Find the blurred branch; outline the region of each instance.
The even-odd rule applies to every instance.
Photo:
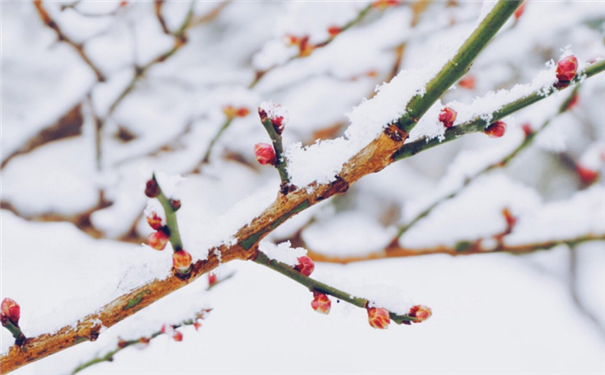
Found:
[[[321,282],[313,279],[305,275],[286,264],[273,259],[268,258],[261,250],[254,261],[258,264],[265,266],[291,279],[306,287],[312,292],[316,291],[324,294],[333,296],[360,308],[367,309],[370,305],[370,300],[364,298],[356,297],[350,293],[345,292]],[[389,311],[391,320],[398,324],[414,322],[418,319],[406,314],[399,314]]]
[[[57,35],[58,40],[65,42],[74,48],[79,55],[86,64],[92,69],[96,76],[98,82],[104,82],[106,79],[102,72],[100,70],[89,58],[86,54],[83,45],[75,42],[63,33],[62,29],[59,26],[50,16],[44,7],[41,0],[34,0],[34,5],[38,13],[40,18],[45,25],[50,28],[54,30]]]
[[[516,157],[519,153],[531,145],[536,136],[547,127],[554,118],[570,109],[570,104],[577,94],[580,85],[578,84],[571,91],[569,95],[560,106],[558,112],[546,121],[538,130],[527,133],[525,139],[514,149],[499,161],[485,167],[471,177],[467,177],[462,185],[448,195],[439,199],[418,214],[406,224],[400,227],[394,239],[395,240],[399,238],[418,222],[422,219],[430,214],[433,210],[444,202],[454,198],[464,191],[468,185],[477,178],[495,169],[504,167],[508,165],[512,159]]]

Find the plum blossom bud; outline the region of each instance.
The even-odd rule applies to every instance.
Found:
[[[248,108],[244,107],[239,107],[235,113],[235,115],[238,117],[246,117],[250,112],[250,110]]]
[[[458,83],[459,86],[470,90],[474,89],[476,85],[476,81],[475,77],[469,74],[462,78]]]
[[[215,273],[211,272],[209,272],[208,275],[208,282],[209,286],[215,285],[217,281],[217,277]]]
[[[159,186],[155,180],[156,179],[149,179],[146,184],[145,195],[150,198],[154,198],[158,196],[160,192],[160,190]]]
[[[298,258],[298,263],[294,268],[301,273],[306,276],[310,276],[314,270],[314,263],[310,257],[306,256],[302,256]]]
[[[149,246],[157,250],[164,250],[169,240],[169,236],[162,230],[158,230],[148,235],[148,240]]]
[[[398,0],[377,0],[372,3],[372,7],[380,10],[384,10],[390,7],[396,6],[400,4],[402,2]]]
[[[200,331],[199,330],[201,327],[201,323],[200,323],[196,321],[197,322],[193,323],[193,325],[196,330],[196,331]]]
[[[0,308],[2,317],[3,325],[5,325],[4,320],[6,319],[14,325],[18,327],[18,323],[20,318],[20,306],[13,300],[9,298],[5,298],[2,302]]]
[[[128,1],[124,1],[126,0],[122,1],[121,1],[119,5],[119,7],[124,7],[128,5]]]
[[[439,121],[447,128],[448,128],[452,127],[457,117],[457,113],[456,111],[449,107],[444,107],[441,111],[439,115]]]
[[[490,125],[485,129],[484,133],[492,138],[499,138],[503,136],[505,134],[507,127],[506,123],[502,121],[496,121]]]
[[[192,259],[191,255],[187,252],[182,249],[173,253],[173,266],[178,272],[183,273],[188,273],[190,269],[192,263]]]
[[[331,306],[331,301],[327,295],[319,292],[314,291],[313,294],[314,298],[312,302],[311,303],[311,307],[316,311],[323,314],[327,314],[330,312]]]
[[[584,185],[590,185],[597,181],[597,180],[599,176],[599,172],[579,164],[576,167],[576,172],[578,176]]]
[[[557,65],[556,76],[560,83],[564,84],[568,83],[576,76],[578,67],[578,61],[575,56],[571,55],[564,58],[559,61]]]
[[[517,9],[514,13],[514,16],[517,21],[522,15],[523,15],[527,1],[524,1]]]
[[[176,331],[174,335],[171,337],[175,340],[173,341],[181,342],[183,339],[183,335],[180,331]]]
[[[369,322],[370,326],[376,329],[387,329],[390,323],[390,316],[389,312],[385,309],[381,308],[367,308]]]
[[[333,38],[337,36],[338,34],[342,32],[342,28],[337,26],[330,26],[327,31],[331,38]]]
[[[174,326],[170,325],[163,325],[161,329],[161,333],[163,333],[172,338],[176,341],[182,341],[183,337],[182,333],[181,333],[174,328]]]
[[[156,212],[151,212],[147,217],[146,215],[146,219],[150,227],[155,230],[158,230],[163,226],[162,219]]]
[[[529,123],[525,123],[522,125],[522,129],[526,137],[527,137],[533,134],[534,132],[530,124]]]
[[[412,307],[409,311],[408,315],[417,319],[413,322],[415,323],[420,323],[428,319],[432,316],[432,311],[429,307],[421,305],[417,305]]]
[[[269,144],[265,143],[257,143],[254,148],[256,160],[262,165],[276,165],[276,155],[273,146]]]
[[[170,205],[175,212],[181,208],[181,201],[177,199],[170,199],[169,201]]]
[[[579,97],[577,93],[575,93],[567,105],[566,110],[570,110],[577,106],[577,105],[579,101]]]
[[[260,104],[258,109],[259,115],[261,122],[265,123],[268,118],[271,122],[276,132],[281,135],[284,129],[287,124],[289,117],[287,109],[279,104],[271,102],[264,102]]]
[[[512,230],[512,228],[516,225],[517,219],[516,217],[512,215],[512,214],[508,208],[503,208],[502,213],[507,225],[507,232],[513,231]]]
[[[145,337],[141,337],[136,344],[132,345],[136,348],[140,350],[146,349],[149,345],[150,341],[150,339]]]

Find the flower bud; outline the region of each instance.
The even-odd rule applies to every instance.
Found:
[[[136,348],[140,350],[146,349],[149,345],[150,341],[150,339],[145,337],[141,337],[136,344],[132,345]]]
[[[18,323],[20,318],[20,306],[13,300],[9,298],[5,298],[1,304],[0,310],[3,317],[9,321],[14,325],[18,327]]]
[[[209,286],[215,285],[217,281],[217,277],[215,273],[211,272],[209,272],[208,275],[208,282]]]
[[[408,314],[410,316],[416,318],[416,322],[415,320],[414,323],[420,323],[428,319],[432,316],[432,311],[429,307],[421,305],[416,305],[411,308]]]
[[[162,219],[156,212],[151,212],[146,218],[148,223],[151,228],[155,230],[159,230],[163,226]]]
[[[560,83],[568,83],[577,75],[578,62],[577,58],[572,55],[564,58],[559,61],[557,65],[556,76]]]
[[[120,2],[119,7],[124,7],[128,5],[128,1],[124,0]]]
[[[314,270],[314,263],[310,257],[306,256],[302,256],[298,258],[298,263],[294,268],[301,273],[306,276],[310,276]]]
[[[192,256],[187,252],[182,249],[173,253],[173,267],[180,273],[189,273],[192,262]]]
[[[181,201],[177,199],[170,199],[169,201],[170,205],[175,212],[181,208]]]
[[[439,121],[447,128],[448,128],[452,127],[457,117],[457,112],[451,108],[447,107],[446,107],[441,110],[441,111],[439,115]]]
[[[284,129],[284,117],[282,116],[277,116],[273,118],[272,117],[271,121],[273,125],[276,132],[280,135],[281,135]]]
[[[459,86],[470,90],[474,89],[476,85],[476,81],[475,77],[469,74],[462,78],[458,83]]]
[[[239,107],[235,113],[235,115],[238,117],[246,117],[250,112],[250,110],[248,108],[244,107]]]
[[[526,137],[527,137],[533,134],[534,132],[530,124],[528,123],[524,123],[522,126],[522,130],[523,130]]]
[[[597,180],[599,176],[599,172],[594,170],[578,164],[576,167],[576,171],[580,179],[584,185],[590,185],[597,181]]]
[[[390,316],[389,312],[385,309],[381,308],[367,308],[369,322],[370,326],[376,329],[387,329],[390,323]]]
[[[236,112],[235,108],[231,105],[227,105],[222,108],[223,112],[228,119],[232,119],[236,116]]]
[[[160,190],[159,186],[155,180],[156,179],[149,179],[146,184],[145,195],[150,198],[154,198],[158,196],[160,192]]]
[[[502,213],[505,219],[507,226],[507,232],[510,233],[510,232],[515,225],[518,219],[514,216],[512,214],[508,208],[503,208]]]
[[[484,132],[487,135],[492,138],[499,138],[503,136],[505,134],[507,126],[503,121],[496,121],[487,127]]]
[[[327,295],[319,292],[314,291],[313,294],[314,298],[312,302],[311,303],[311,307],[316,311],[323,314],[327,314],[330,312],[331,306],[331,301]]]
[[[566,110],[570,110],[577,106],[579,99],[579,97],[577,93],[575,93],[567,105]]]
[[[157,250],[164,250],[169,240],[169,236],[163,231],[162,230],[158,230],[148,235],[148,240],[149,246]]]
[[[331,38],[333,38],[337,36],[338,34],[342,32],[342,28],[337,26],[330,26],[327,31]]]
[[[372,3],[372,7],[380,10],[384,10],[390,7],[396,6],[400,4],[402,2],[398,0],[377,0]]]
[[[193,323],[193,325],[196,330],[196,331],[200,331],[199,330],[201,327],[201,323],[200,323],[196,321],[197,322]]]
[[[254,148],[256,160],[262,165],[276,165],[276,155],[273,146],[269,144],[263,143],[257,143]]]
[[[516,10],[514,13],[514,16],[517,21],[520,17],[521,17],[524,12],[527,1],[524,1]]]
[[[183,334],[179,331],[175,331],[175,334],[171,337],[175,340],[173,341],[181,342],[183,339]]]

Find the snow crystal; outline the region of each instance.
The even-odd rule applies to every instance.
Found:
[[[285,128],[288,124],[289,120],[289,114],[287,108],[279,104],[268,101],[264,101],[259,105],[259,109],[263,110],[267,113],[268,117],[272,119],[276,118],[281,117],[283,118],[282,123]]]
[[[283,242],[276,245],[268,241],[261,241],[259,245],[259,249],[266,255],[270,258],[286,264],[292,267],[296,266],[298,263],[298,258],[307,254],[307,250],[303,248],[292,248],[290,241]]]

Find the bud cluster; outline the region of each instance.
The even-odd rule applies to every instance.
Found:
[[[299,57],[305,57],[310,55],[316,47],[309,43],[310,36],[307,35],[300,37],[289,34],[284,37],[284,41],[286,45],[291,46],[297,46],[299,49]]]

